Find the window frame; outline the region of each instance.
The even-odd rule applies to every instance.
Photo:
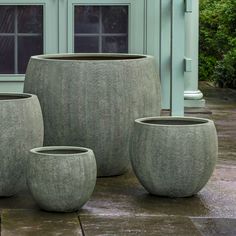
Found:
[[[50,0],[0,0],[0,6],[5,5],[5,6],[24,5],[42,5],[43,7],[43,53],[57,53],[58,51],[58,23],[57,25],[58,17],[58,5],[56,1]],[[24,82],[25,76],[25,74],[0,74],[0,82]]]
[[[68,0],[67,7],[67,13],[64,17],[60,17],[61,20],[67,18],[67,23],[66,27],[58,29],[61,30],[66,29],[67,35],[64,34],[60,39],[61,43],[59,47],[59,52],[66,52],[73,53],[74,49],[74,6],[80,5],[83,6],[83,5],[87,6],[91,5],[98,6],[120,6],[124,5],[128,6],[129,13],[128,20],[128,53],[145,53],[145,23],[146,22],[145,17],[145,0],[134,0],[136,1],[130,0]],[[60,6],[60,1],[59,4]]]
[[[75,45],[74,39],[77,37],[97,37],[98,39],[98,53],[102,53],[103,49],[103,37],[127,37],[127,40],[129,35],[128,28],[126,33],[107,33],[109,32],[104,33],[102,29],[102,17],[103,19],[102,11],[102,7],[104,6],[97,6],[99,9],[99,20],[98,25],[99,23],[99,28],[98,32],[92,33],[75,33],[74,31],[74,36],[73,41]],[[121,5],[127,7],[128,13],[129,11],[129,6],[127,5]],[[74,7],[80,6],[78,7],[84,7],[80,5],[75,5]],[[127,15],[127,17],[129,17],[128,14]],[[74,48],[75,50],[75,46],[74,44]],[[75,22],[74,23],[75,25]],[[129,22],[128,23],[129,25]]]

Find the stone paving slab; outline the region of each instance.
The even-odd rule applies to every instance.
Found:
[[[90,200],[83,208],[80,212],[80,215],[87,214],[100,215],[98,214],[109,215],[127,216],[138,215],[148,215],[152,216],[159,215],[174,215],[185,216],[208,217],[230,217],[236,217],[236,161],[231,161],[230,163],[222,164],[219,162],[212,177],[206,186],[200,193],[192,197],[186,198],[168,198],[153,196],[147,193],[147,192],[139,183],[132,172],[126,174],[122,176],[110,178],[99,178],[94,192]]]
[[[206,103],[207,109],[209,109],[212,113],[211,117],[215,122],[218,133],[219,145],[219,158],[226,160],[236,160],[236,90],[228,89],[226,88],[222,89],[213,87],[208,83],[202,82],[204,83],[200,83],[200,88],[206,98]]]
[[[191,218],[192,221],[200,232],[201,232],[202,235],[207,236],[235,236],[236,234],[236,219],[224,218]]]
[[[16,195],[11,197],[0,197],[0,214],[2,209],[39,209],[37,205],[29,193],[27,189],[24,189]]]
[[[80,214],[86,214],[121,215],[125,216],[134,215],[171,215],[213,217],[236,217],[236,162],[234,161],[221,163],[221,160],[217,166],[215,171],[211,179],[207,185],[200,193],[193,197],[189,198],[174,199],[153,196],[147,193],[145,189],[141,186],[132,172],[130,172],[122,176],[110,178],[99,178],[94,192],[90,200],[83,208],[80,212]],[[13,197],[0,199],[0,208],[5,209],[38,209],[36,204],[28,192],[26,190]]]
[[[150,195],[141,185],[136,178],[132,172],[130,172],[122,176],[109,178],[98,178],[95,190],[90,200],[83,208],[80,212],[80,215],[87,214],[101,215],[99,214],[108,215],[128,216],[137,215],[169,215],[192,216],[204,216],[208,215],[209,210],[205,206],[201,199],[201,196],[196,195],[196,196],[189,198],[170,198],[158,197]]]
[[[201,235],[195,227],[189,218],[185,217],[171,216],[125,216],[125,217],[109,215],[82,215],[80,218],[82,224],[84,235],[89,236],[99,236],[103,235],[116,236],[134,236],[138,235],[159,236],[167,235],[170,236],[199,236]]]
[[[1,236],[62,236],[82,236],[82,233],[79,221],[77,215],[74,213],[50,213],[42,211],[36,210],[12,210],[6,209],[2,210],[1,217]]]
[[[193,197],[180,199],[157,197],[148,194],[138,181],[131,171],[122,176],[110,178],[99,178],[94,192],[90,200],[77,215],[58,214],[41,212],[26,189],[15,196],[10,198],[0,198],[0,213],[2,209],[2,235],[12,236],[35,235],[35,236],[66,235],[72,236],[77,235],[83,235],[79,224],[81,223],[85,235],[165,235],[186,235],[186,231],[192,229],[192,232],[187,234],[192,236],[194,233],[206,236],[231,235],[236,235],[235,229],[236,209],[236,92],[226,89],[216,89],[204,83],[200,87],[206,97],[207,107],[211,112],[203,109],[193,109],[189,111],[187,115],[210,118],[214,120],[218,131],[219,143],[219,159],[216,168],[212,177],[206,186],[200,193]],[[81,222],[77,219],[79,215]]]

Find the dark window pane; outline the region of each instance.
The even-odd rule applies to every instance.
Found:
[[[14,73],[14,37],[10,36],[0,36],[0,74],[5,74]]]
[[[103,33],[128,33],[128,6],[104,6],[106,7],[102,7],[102,23]]]
[[[18,17],[18,32],[21,33],[42,33],[43,29],[43,6],[19,6],[17,7]]]
[[[107,37],[103,37],[102,42],[102,52],[107,53],[127,53],[128,51],[128,37],[126,36],[105,36]]]
[[[43,52],[43,37],[41,36],[20,36],[22,37],[18,37],[18,72],[19,74],[23,74],[25,73],[28,62],[31,56],[34,55],[42,54]]]
[[[99,38],[94,36],[86,37],[88,36],[75,36],[74,41],[74,50],[75,52],[86,53],[94,53],[99,52],[99,44],[98,42]]]
[[[77,33],[98,33],[99,31],[99,7],[97,6],[75,6],[75,15],[74,32]]]
[[[0,33],[13,33],[14,31],[14,11],[15,7],[13,6],[0,6]]]

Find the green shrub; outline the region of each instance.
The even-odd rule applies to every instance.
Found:
[[[215,71],[213,75],[213,78],[216,84],[221,87],[227,87],[236,88],[236,48],[235,48],[231,51],[230,51],[226,54],[225,55],[223,59],[217,62],[215,67]]]
[[[235,72],[236,48],[236,0],[200,0],[200,44],[199,67],[200,80],[214,80],[216,84],[218,84],[221,86],[227,86],[234,87],[236,83],[235,80],[236,70]]]

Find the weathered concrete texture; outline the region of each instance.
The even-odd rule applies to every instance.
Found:
[[[69,54],[65,55],[53,55],[32,57],[27,68],[24,91],[31,92],[38,95],[44,116],[45,128],[45,140],[44,145],[48,146],[55,145],[63,145],[82,146],[90,148],[94,151],[97,162],[98,170],[98,176],[109,176],[123,174],[129,166],[129,156],[128,149],[130,132],[134,119],[147,116],[158,116],[160,113],[161,98],[160,93],[160,82],[155,69],[154,58],[150,56],[135,55],[105,54]]]
[[[154,215],[168,215],[191,216],[214,217],[232,217],[236,218],[236,185],[235,181],[236,171],[232,170],[226,181],[225,172],[229,172],[230,168],[227,166],[218,165],[217,168],[212,177],[206,186],[199,194],[189,198],[177,198],[169,199],[171,198],[158,197],[151,195],[140,185],[138,181],[131,172],[121,177],[114,178],[98,179],[94,194],[88,203],[81,209],[80,214],[92,214],[97,215],[101,214],[106,215],[130,216],[135,215],[143,215],[147,216]]]
[[[0,212],[4,209],[39,209],[38,205],[36,203],[33,199],[25,185],[25,188],[18,192],[19,193],[15,195],[10,197],[0,197]]]
[[[40,105],[37,96],[29,94],[18,94],[12,93],[6,94],[0,93],[0,196],[10,196],[15,194],[24,187],[25,167],[28,155],[28,151],[32,148],[43,145],[43,120]]]
[[[115,236],[117,235],[122,236],[126,235],[131,236],[141,235],[156,236],[165,236],[163,235],[172,236],[202,236],[199,232],[194,226],[190,219],[186,217],[166,216],[130,216],[120,217],[108,215],[102,216],[104,215],[84,215],[80,217],[80,218],[84,233],[87,236],[104,235]]]
[[[206,97],[206,101],[207,107],[212,113],[212,118],[215,122],[218,133],[219,143],[219,157],[224,160],[236,160],[236,90],[215,88],[206,83],[200,83],[200,88]]]
[[[236,234],[236,219],[224,218],[191,218],[193,223],[194,223],[197,228],[201,233],[201,235],[208,236],[235,236]]]
[[[57,213],[49,213],[41,211],[27,210],[4,210],[1,215],[1,236],[56,236],[54,235],[61,236],[82,236],[82,231],[78,219],[77,215],[74,213],[61,214]]]
[[[160,117],[146,118],[137,119],[134,124],[134,129],[130,149],[131,161],[133,169],[141,184],[152,194],[161,196],[178,197],[185,197],[194,195],[203,188],[211,176],[215,166],[217,158],[218,148],[216,130],[213,121],[206,119],[198,118]]]
[[[48,211],[69,212],[75,211],[81,208],[89,199],[95,187],[97,174],[96,170],[96,162],[93,151],[90,149],[75,147],[59,146],[61,147],[46,147],[31,149],[27,165],[27,184],[32,195],[41,208]]]
[[[204,205],[208,208],[208,216],[227,217],[232,217],[236,218],[236,163],[232,161],[231,163],[224,164],[218,164],[213,176],[210,181],[206,186],[200,193],[201,200]]]

